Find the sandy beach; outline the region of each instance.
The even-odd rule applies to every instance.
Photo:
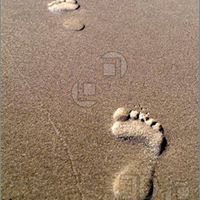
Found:
[[[47,6],[51,1],[11,0],[2,2],[2,57],[3,101],[2,168],[2,200],[115,200],[112,186],[114,178],[124,167],[131,163],[135,166],[139,166],[136,171],[139,179],[150,164],[151,159],[147,148],[141,144],[131,144],[117,140],[111,133],[112,119],[113,112],[119,107],[144,108],[163,125],[168,146],[156,162],[155,167],[153,200],[198,200],[198,155],[197,150],[198,142],[197,119],[197,66],[198,8],[197,1],[191,0],[149,1],[129,0],[113,1],[104,0],[98,1],[79,0],[80,8],[76,10],[55,14],[48,11]],[[84,24],[84,29],[80,31],[69,30],[63,25],[69,18]]]

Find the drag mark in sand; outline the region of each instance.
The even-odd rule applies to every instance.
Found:
[[[44,108],[44,105],[41,100],[42,99],[38,94],[37,96],[39,100],[40,98],[39,105],[40,103],[40,107],[48,116],[48,120],[51,125],[52,126],[57,138],[62,142],[63,147],[65,147],[66,148],[69,159],[70,164],[76,183],[77,190],[78,190],[81,197],[81,200],[84,199],[79,184],[78,175],[76,171],[73,163],[72,156],[70,152],[66,142],[64,140],[60,132],[53,121],[52,121],[50,113]],[[18,73],[22,80],[29,90],[31,89],[31,87],[27,79],[29,79],[18,69],[17,68]],[[12,102],[7,105],[6,105],[4,109],[10,108],[9,107],[14,105],[14,103]],[[20,127],[20,124],[19,125]]]
[[[80,188],[79,183],[78,175],[75,169],[73,161],[72,156],[66,143],[63,139],[60,132],[53,121],[52,121],[50,113],[47,110],[48,116],[48,120],[52,126],[56,134],[56,135],[61,142],[62,140],[62,144],[65,148],[66,147],[67,152],[69,159],[71,168],[76,181],[76,185],[80,195],[81,199],[81,200],[85,199],[83,197],[83,195]]]
[[[157,159],[159,155],[163,152],[167,143],[164,134],[163,128],[161,124],[155,120],[149,117],[149,113],[144,114],[144,113],[136,111],[123,108],[118,108],[113,115],[114,123],[112,127],[112,134],[116,137],[120,139],[127,140],[136,140],[136,141],[144,144],[151,152],[153,156],[152,159]],[[144,177],[141,184],[143,186],[139,188],[140,192],[134,190],[130,192],[130,188],[128,184],[130,184],[129,180],[126,178],[132,176],[136,175],[140,166],[135,166],[134,164],[130,164],[118,174],[113,183],[113,191],[116,198],[119,199],[142,200],[147,200],[152,198],[153,192],[153,184],[154,166],[147,166],[147,168],[142,171]]]

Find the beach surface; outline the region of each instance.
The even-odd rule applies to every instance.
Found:
[[[116,140],[111,133],[112,115],[117,108],[124,106],[134,110],[134,106],[145,108],[151,115],[162,123],[168,143],[167,148],[159,158],[155,166],[154,200],[196,200],[198,196],[198,166],[197,95],[197,66],[198,6],[196,0],[143,1],[137,0],[89,1],[79,0],[80,9],[60,14],[55,14],[48,11],[47,6],[50,2],[46,0],[11,0],[2,2],[2,55],[3,101],[2,167],[3,181],[2,194],[4,200],[114,200],[112,184],[115,176],[126,166],[130,163],[141,163],[136,175],[138,179],[149,164],[150,160],[147,149],[141,144],[129,144]],[[74,18],[80,20],[86,27],[81,31],[67,30],[63,24],[68,18]]]

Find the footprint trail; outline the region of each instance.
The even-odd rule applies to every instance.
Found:
[[[134,140],[143,144],[151,153],[153,155],[152,160],[156,160],[163,151],[166,145],[166,140],[164,134],[164,130],[161,124],[154,119],[149,117],[149,113],[145,113],[134,110],[129,110],[125,108],[119,108],[114,112],[113,117],[114,122],[111,129],[113,135],[117,138],[125,140]],[[118,174],[113,182],[113,192],[116,198],[120,200],[120,199],[127,200],[125,199],[134,200],[147,200],[152,198],[153,192],[153,179],[155,162],[151,162],[143,168],[141,168],[141,163],[137,161],[136,163],[131,163],[127,166]],[[130,191],[130,178],[134,177],[135,175],[140,176],[140,180],[139,187],[133,187]]]

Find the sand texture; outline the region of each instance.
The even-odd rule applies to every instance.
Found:
[[[42,0],[11,0],[2,2],[2,56],[3,100],[2,168],[3,175],[2,186],[3,200],[114,200],[113,182],[118,174],[123,173],[127,166],[133,165],[131,173],[136,172],[137,180],[153,176],[154,181],[153,200],[196,200],[198,196],[198,173],[197,148],[198,144],[197,117],[197,28],[198,15],[196,0],[144,1],[139,0],[89,1],[82,0],[78,1],[79,9],[58,14],[48,11],[48,4],[52,1]],[[120,107],[126,107],[135,110],[135,106],[148,111],[151,116],[162,124],[168,144],[167,148],[157,160],[152,160],[151,152],[141,143],[131,143],[127,141],[119,141],[111,132],[113,112]],[[64,21],[71,19],[79,21],[86,26],[82,31],[73,31],[64,27]],[[145,195],[151,186],[149,182],[138,181],[139,186]],[[154,174],[151,174],[151,162],[155,162],[153,166]],[[144,188],[139,182],[146,184]]]

